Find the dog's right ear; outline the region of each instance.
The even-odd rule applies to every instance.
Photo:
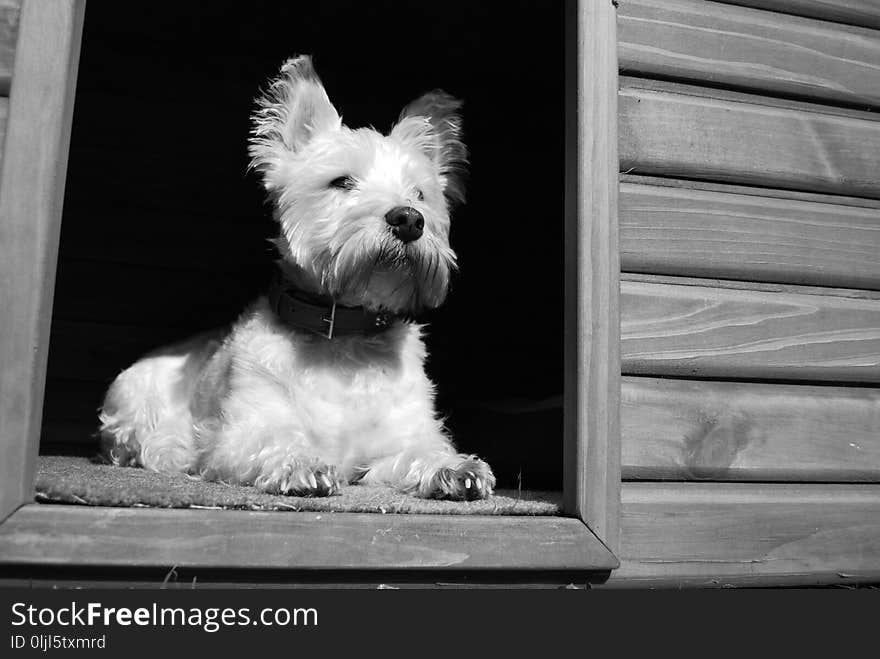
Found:
[[[464,201],[464,181],[465,167],[468,159],[467,150],[462,140],[462,122],[460,112],[463,102],[440,90],[435,90],[425,94],[405,107],[397,124],[392,128],[391,135],[414,144],[423,151],[439,170],[445,195],[450,202],[459,203]]]
[[[300,56],[288,60],[282,67],[280,75],[271,82],[269,88],[257,102],[258,107],[252,118],[253,125],[249,148],[251,166],[266,174],[276,167],[286,153],[296,153],[316,135],[325,131],[338,129],[341,124],[341,118],[331,103],[321,82],[314,70],[310,56]]]

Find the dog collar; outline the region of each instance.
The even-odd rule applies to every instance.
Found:
[[[286,325],[320,335],[329,340],[335,336],[352,335],[369,335],[378,333],[390,327],[399,316],[389,312],[371,312],[362,307],[351,307],[338,304],[330,297],[309,295],[276,277],[270,286],[268,297],[270,307]]]

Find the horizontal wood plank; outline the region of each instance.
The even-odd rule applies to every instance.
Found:
[[[21,0],[0,0],[0,96],[8,96],[10,92],[15,50],[17,41],[21,4]]]
[[[880,289],[880,210],[845,205],[772,198],[744,194],[632,183],[623,181],[620,190],[620,234],[621,266],[623,271],[860,288]]]
[[[621,284],[621,336],[622,369],[625,374],[725,378],[815,380],[824,381],[880,382],[880,300],[852,298],[800,293],[797,287],[780,287],[782,291],[770,291],[661,283],[645,278],[641,281],[624,280]]]
[[[719,0],[726,4],[739,5],[832,21],[873,28],[880,28],[880,4],[875,0]]]
[[[479,516],[280,513],[236,511],[108,508],[32,504],[22,507],[0,527],[0,564],[128,567],[175,566],[192,568],[334,570],[358,569],[517,570],[608,571],[618,565],[616,559],[578,519],[556,517],[524,518]]]
[[[688,88],[676,85],[625,79],[620,92],[620,167],[622,172],[691,178],[880,198],[880,124],[867,113],[827,114],[808,104],[762,104],[761,97],[725,93],[722,98],[684,93]]]
[[[688,189],[731,194],[739,194],[774,199],[787,199],[822,204],[832,204],[880,210],[880,200],[870,198],[818,193],[784,189],[710,182],[691,179],[681,179],[653,176],[628,174],[622,173],[619,178],[621,183],[626,183]]]
[[[729,290],[737,290],[787,294],[792,292],[802,295],[815,295],[823,297],[833,297],[863,300],[880,300],[880,291],[861,289],[840,288],[813,286],[795,286],[784,284],[761,282],[659,275],[632,273],[622,273],[621,278],[627,281],[655,284],[666,284],[678,286],[692,286],[700,288],[719,288]]]
[[[877,114],[871,108],[863,109],[841,105],[820,104],[814,101],[801,100],[791,97],[774,96],[697,84],[693,82],[662,80],[640,77],[620,76],[621,87],[681,95],[715,101],[724,101],[784,110],[788,110],[831,117],[840,117],[861,120],[871,123],[877,121]]]
[[[622,475],[624,479],[723,480],[822,482],[880,482],[880,389],[857,387],[824,387],[747,383],[697,381],[628,377],[623,379],[621,422],[622,444]]]
[[[609,580],[608,587],[722,587],[728,585],[808,585],[880,580],[880,485],[796,485],[780,484],[624,483],[622,490],[620,567]]]
[[[618,16],[620,68],[626,73],[665,76],[830,101],[875,106],[880,104],[880,33],[827,22],[697,0],[624,0],[620,5]]]

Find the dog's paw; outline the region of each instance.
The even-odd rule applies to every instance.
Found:
[[[486,498],[492,494],[496,481],[491,469],[488,464],[473,456],[466,459],[455,467],[442,467],[434,474],[424,495],[429,498],[457,500],[473,500]]]
[[[257,484],[260,489],[272,493],[296,496],[309,496],[322,497],[337,494],[343,482],[338,475],[336,467],[317,461],[299,461],[285,466],[274,477],[267,480],[265,484]]]

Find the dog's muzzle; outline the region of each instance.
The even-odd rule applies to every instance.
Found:
[[[403,242],[408,243],[416,240],[422,236],[424,228],[424,218],[420,212],[413,207],[393,207],[385,216],[386,223],[391,226],[393,235]]]

